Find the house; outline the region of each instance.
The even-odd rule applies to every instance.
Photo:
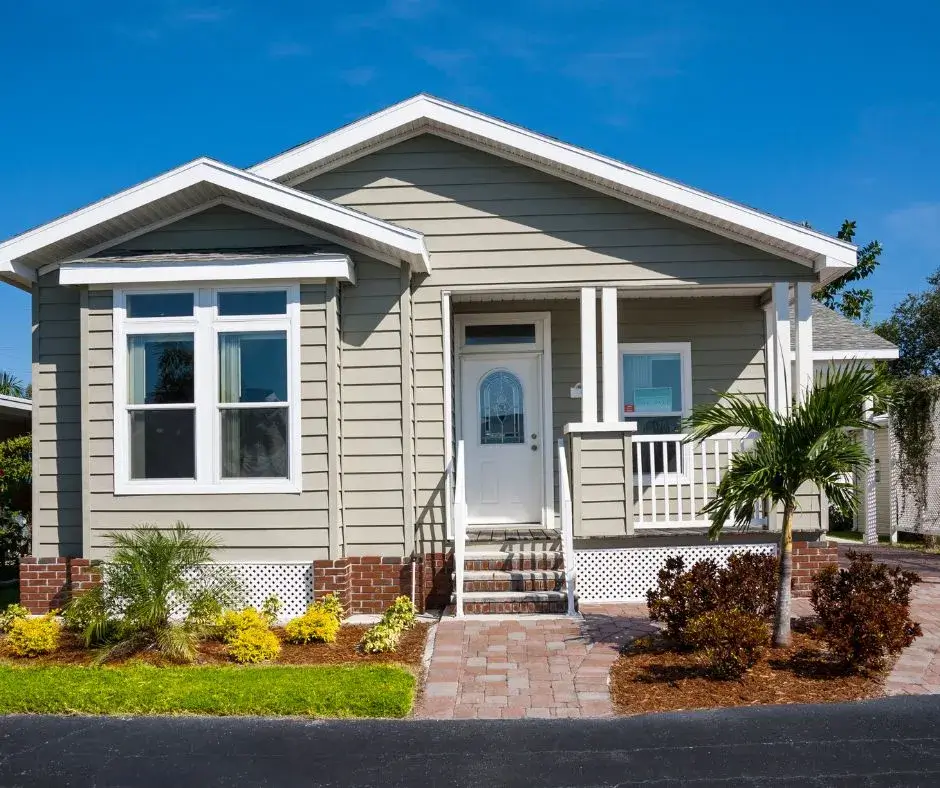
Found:
[[[31,413],[32,405],[29,399],[0,394],[0,441],[28,433],[31,428]]]
[[[34,294],[34,562],[45,562],[43,586],[24,581],[24,599],[39,610],[106,551],[105,534],[144,522],[166,525],[181,520],[220,539],[220,559],[237,564],[257,598],[273,590],[297,608],[315,592],[337,591],[355,611],[375,611],[400,592],[430,604],[446,601],[455,587],[458,611],[571,611],[576,567],[578,595],[587,600],[641,597],[667,552],[721,557],[743,545],[772,552],[778,513],[766,511],[748,532],[708,545],[700,509],[746,436],[726,434],[699,446],[685,445],[677,430],[692,406],[725,391],[745,392],[783,409],[812,383],[815,363],[877,352],[816,333],[824,319],[811,293],[856,265],[855,247],[807,228],[436,98],[420,95],[244,170],[203,157],[0,244],[0,277]],[[808,488],[798,518],[797,562],[825,553],[826,505]]]

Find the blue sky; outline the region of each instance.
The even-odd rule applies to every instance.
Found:
[[[430,92],[770,212],[834,233],[846,216],[859,221],[859,241],[877,238],[886,246],[881,271],[873,277],[876,320],[940,265],[940,53],[934,38],[940,23],[940,2],[808,2],[768,3],[568,0],[363,0],[351,3],[156,0],[135,2],[27,0],[6,7],[0,34],[0,238],[6,238],[203,154],[243,167],[420,91]],[[29,376],[29,298],[10,287],[0,285],[0,368]]]

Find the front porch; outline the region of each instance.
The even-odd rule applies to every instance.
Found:
[[[665,557],[678,551],[693,559],[710,555],[722,560],[735,549],[774,550],[775,512],[757,511],[748,532],[715,546],[704,539],[709,525],[700,508],[712,498],[734,454],[747,446],[753,435],[723,434],[696,445],[689,444],[680,428],[694,405],[714,401],[724,391],[736,391],[768,401],[782,411],[812,383],[812,323],[810,282],[781,283],[745,290],[699,288],[697,297],[685,290],[675,296],[611,287],[529,293],[444,293],[442,308],[450,333],[445,339],[446,378],[454,381],[445,398],[445,435],[451,435],[447,508],[455,549],[455,604],[461,613],[467,587],[475,604],[485,598],[486,585],[464,569],[479,551],[493,562],[482,567],[500,584],[499,610],[512,611],[512,593],[550,595],[551,609],[574,610],[576,598],[625,601],[643,598]],[[807,490],[796,526],[810,542],[827,528],[827,505],[815,491]],[[555,539],[503,538],[499,529],[538,528]],[[556,573],[553,578],[531,575],[532,571]],[[550,582],[561,571],[564,582]]]

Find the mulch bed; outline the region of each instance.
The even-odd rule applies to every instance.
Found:
[[[283,643],[278,659],[268,664],[287,665],[391,664],[403,665],[415,670],[419,669],[422,661],[428,629],[426,623],[418,623],[403,633],[397,651],[380,654],[363,654],[356,648],[368,625],[344,625],[340,628],[335,644],[315,643],[299,645],[283,642],[284,632],[282,628],[273,629]],[[58,650],[51,654],[28,659],[15,657],[2,650],[3,660],[9,664],[22,665],[91,665],[96,653],[88,650],[74,634],[63,631]],[[225,645],[217,641],[208,640],[200,644],[197,664],[208,665],[233,664],[225,652]],[[161,666],[172,664],[158,654],[151,652],[141,652],[125,660],[116,660],[107,664],[119,665],[135,661]]]
[[[786,649],[767,649],[762,659],[740,680],[719,680],[709,677],[697,654],[675,650],[665,638],[658,636],[643,638],[628,645],[610,672],[610,689],[615,708],[621,713],[631,715],[653,712],[773,704],[820,703],[851,701],[880,695],[883,675],[867,676],[848,674],[829,656],[824,645],[811,634],[810,628],[804,625],[793,632],[792,645]]]

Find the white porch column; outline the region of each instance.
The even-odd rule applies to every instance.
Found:
[[[617,288],[605,287],[602,291],[602,309],[601,326],[602,348],[602,423],[614,423],[619,421],[620,416],[618,362],[618,319]]]
[[[789,282],[775,282],[771,288],[771,318],[773,325],[773,351],[775,400],[774,407],[777,412],[783,414],[789,413],[791,401],[791,348],[789,306]]]
[[[876,493],[877,495],[875,452],[875,434],[873,429],[863,430],[863,443],[865,452],[869,459],[869,464],[862,481],[862,503],[861,510],[864,526],[864,544],[869,545],[878,545]],[[871,420],[874,415],[873,403],[871,399],[866,399],[864,413],[866,420]]]
[[[814,377],[813,373],[812,300],[811,284],[807,282],[798,282],[795,286],[795,306],[796,336],[795,361],[793,379],[793,396],[797,402],[803,402],[812,386]]]
[[[587,424],[594,424],[598,422],[597,371],[597,349],[596,288],[581,288],[581,371],[582,405],[581,422]]]

